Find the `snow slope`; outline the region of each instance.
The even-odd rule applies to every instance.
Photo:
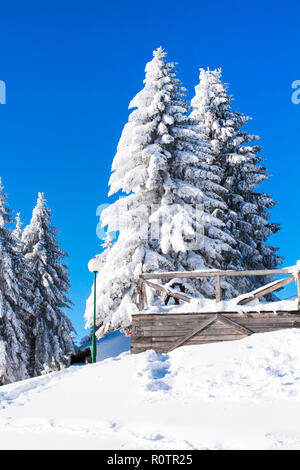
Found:
[[[0,387],[0,449],[300,449],[300,331],[294,329],[253,335],[240,341],[219,343],[178,348],[168,355],[158,355],[153,350],[136,355],[125,352],[118,356],[109,358],[95,364],[73,366],[60,372]]]
[[[120,328],[107,334],[99,340],[96,340],[97,352],[96,361],[99,362],[110,357],[115,357],[126,351],[130,351],[130,345],[131,341],[130,336],[126,336],[125,334],[121,333]],[[83,351],[86,347],[92,348],[92,341],[87,341],[89,342],[82,343],[80,347]]]

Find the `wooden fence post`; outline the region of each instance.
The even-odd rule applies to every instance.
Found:
[[[143,304],[143,308],[144,310],[147,305],[147,298],[146,285],[144,281],[142,284],[142,294]]]
[[[138,283],[138,307],[140,311],[144,310],[144,306],[143,291],[143,280],[140,276]]]
[[[220,277],[221,277],[220,275],[216,275],[216,302],[220,302],[221,300],[221,292]]]

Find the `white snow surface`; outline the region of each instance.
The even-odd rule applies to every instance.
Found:
[[[150,306],[142,312],[151,314],[156,313],[187,313],[194,312],[192,313],[219,312],[237,312],[242,314],[249,312],[259,313],[268,312],[274,313],[287,312],[298,312],[298,297],[294,296],[287,299],[270,302],[263,301],[262,299],[255,299],[245,305],[237,305],[237,302],[241,299],[248,296],[248,294],[244,294],[231,300],[226,300],[219,302],[213,300],[201,298],[191,298],[191,302],[182,302],[178,305],[168,305],[166,306],[162,304]]]
[[[115,357],[126,351],[130,350],[130,336],[127,336],[119,331],[121,330],[116,330],[105,335],[104,337],[97,341],[97,356],[96,360],[99,362],[110,357]]]
[[[93,364],[72,366],[61,371],[0,387],[0,449],[188,449],[300,449],[300,330],[293,329],[268,333],[256,334],[238,341],[181,347],[168,354],[160,355],[151,350],[132,356],[129,351]]]

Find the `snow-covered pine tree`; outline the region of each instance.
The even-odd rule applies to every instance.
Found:
[[[199,121],[199,126],[205,127],[204,136],[210,141],[214,160],[223,170],[221,184],[226,190],[225,200],[228,207],[226,215],[226,228],[229,234],[236,240],[239,256],[233,258],[227,268],[244,269],[274,269],[277,265],[282,263],[282,257],[277,254],[277,248],[266,243],[269,236],[279,231],[279,224],[269,222],[270,215],[269,211],[275,204],[271,195],[259,191],[255,189],[270,176],[266,172],[266,168],[260,165],[262,159],[258,154],[261,149],[258,145],[248,145],[258,140],[257,136],[251,135],[242,129],[250,118],[232,110],[231,105],[233,98],[228,93],[228,87],[221,81],[221,69],[211,71],[200,69],[200,82],[195,88],[195,95],[191,102],[192,110],[191,117]],[[252,277],[247,279],[236,278],[235,287],[242,292],[252,289],[268,281],[261,277]]]
[[[112,165],[112,173],[109,183],[110,187],[109,196],[121,191],[123,196],[104,210],[101,217],[103,225],[107,225],[108,232],[118,232],[118,237],[113,246],[107,247],[101,255],[103,267],[98,276],[97,293],[97,323],[100,327],[97,332],[98,337],[107,332],[120,327],[127,328],[131,323],[131,314],[137,312],[137,286],[138,276],[143,272],[176,269],[170,257],[160,252],[155,232],[156,224],[151,224],[149,219],[161,204],[162,197],[169,185],[168,162],[169,157],[168,146],[172,140],[167,131],[167,126],[171,124],[165,112],[165,102],[168,97],[168,89],[172,80],[169,74],[169,67],[165,64],[163,51],[159,49],[154,52],[153,60],[146,65],[145,87],[130,103],[129,108],[137,108],[130,114],[128,122],[124,127]],[[92,325],[93,317],[93,290],[88,300],[85,315],[87,328]]]
[[[28,335],[29,331],[28,326],[33,316],[33,312],[30,305],[31,295],[30,285],[28,281],[30,276],[27,270],[27,266],[18,241],[11,229],[6,227],[6,223],[12,222],[11,212],[7,206],[6,200],[6,196],[3,192],[3,187],[0,179],[0,293],[0,385],[26,379],[30,376],[30,350],[28,340]]]
[[[180,271],[211,269],[225,269],[230,260],[237,257],[236,242],[226,230],[224,219],[228,208],[224,200],[227,189],[221,186],[222,168],[214,161],[210,148],[210,142],[206,138],[198,122],[187,115],[190,109],[185,98],[186,91],[176,77],[176,72],[171,69],[170,74],[173,78],[173,91],[170,95],[170,99],[166,103],[165,113],[172,118],[172,124],[169,128],[169,133],[173,140],[168,147],[171,157],[169,161],[169,172],[170,178],[168,190],[163,196],[161,206],[151,220],[160,218],[160,246],[163,252],[169,254],[176,263],[176,269]],[[185,286],[192,295],[210,298],[215,296],[215,281],[211,278],[185,282]],[[226,296],[238,295],[230,282],[224,279],[222,287]],[[179,280],[172,280],[168,285],[176,284]],[[174,68],[174,63],[169,65]]]
[[[97,297],[97,314],[98,336],[118,327],[127,328],[131,323],[131,314],[137,312],[137,283],[139,274],[145,272],[192,269],[208,267],[214,258],[222,262],[224,254],[231,251],[235,241],[220,228],[225,224],[213,215],[213,210],[226,210],[226,205],[222,200],[223,189],[219,184],[218,167],[208,166],[209,157],[207,145],[193,127],[193,122],[186,117],[187,103],[183,98],[185,90],[176,76],[173,63],[166,63],[164,49],[158,48],[153,54],[153,58],[146,66],[145,86],[130,103],[129,108],[137,108],[131,113],[123,131],[113,163],[109,195],[122,191],[122,196],[102,213],[102,222],[109,232],[119,231],[118,238],[114,245],[107,248],[101,256],[103,267],[99,274]],[[87,328],[93,324],[93,289],[85,313]],[[202,228],[204,219],[206,225],[205,239],[191,249],[191,243]],[[189,282],[185,286],[191,292],[199,296],[200,290],[195,291],[195,283]],[[211,283],[201,290],[206,296],[210,293]],[[204,205],[203,219],[199,214]]]
[[[33,308],[35,316],[35,323],[33,328],[34,340],[31,345],[32,369],[32,375],[36,376],[49,371],[59,370],[67,365],[68,357],[74,350],[73,335],[75,331],[71,321],[63,311],[64,308],[69,308],[71,303],[67,295],[70,288],[68,269],[65,263],[66,254],[59,247],[57,239],[57,230],[51,223],[52,214],[46,203],[43,193],[39,193],[36,206],[33,211],[30,224],[24,228],[22,236],[25,257],[30,266],[33,277],[33,290],[34,295]]]

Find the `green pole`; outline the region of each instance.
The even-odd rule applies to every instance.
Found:
[[[96,328],[96,287],[97,271],[94,271],[94,309],[93,326],[92,345],[92,363],[95,363],[96,361],[96,354],[97,350],[96,341],[96,334],[95,336]]]

